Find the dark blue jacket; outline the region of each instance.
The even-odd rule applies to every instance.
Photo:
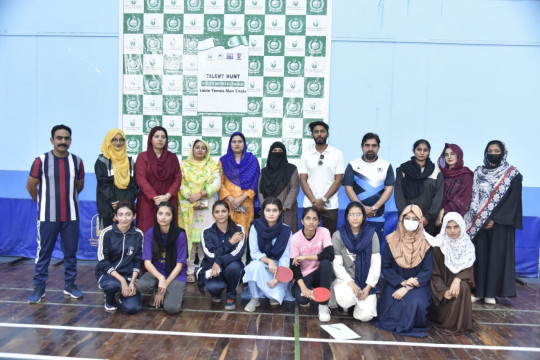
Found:
[[[114,224],[102,230],[98,245],[98,263],[96,267],[96,277],[99,279],[104,274],[110,274],[115,270],[122,275],[126,277],[130,277],[134,271],[139,273],[142,265],[142,260],[143,232],[133,225],[126,233],[122,233],[118,228],[116,222]]]

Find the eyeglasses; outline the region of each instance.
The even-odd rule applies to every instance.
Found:
[[[125,143],[125,139],[123,138],[117,139],[119,138],[115,138],[110,142],[114,143],[118,143],[121,144]]]
[[[321,153],[320,158],[318,163],[319,167],[321,165],[323,165],[323,163],[324,155],[322,154]]]
[[[350,213],[349,212],[348,217],[353,218],[361,218],[363,217],[363,213],[359,212],[361,213]]]

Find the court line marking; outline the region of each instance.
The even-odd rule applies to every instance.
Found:
[[[0,360],[1,358],[12,359],[30,359],[41,360],[66,359],[89,360],[99,360],[102,358],[91,358],[69,357],[61,356],[39,355],[28,354],[16,353],[10,353],[0,352]]]
[[[10,323],[0,323],[0,327],[15,328],[38,329],[91,332],[131,334],[156,335],[179,336],[194,337],[257,340],[295,341],[295,337],[276,336],[266,335],[252,335],[212,333],[169,331],[107,328],[80,327],[57,325],[24,324]],[[534,347],[498,346],[478,345],[456,344],[422,343],[387,341],[357,340],[344,340],[313,338],[300,338],[300,342],[310,342],[344,344],[371,345],[392,346],[426,347],[433,348],[464,349],[477,350],[500,351],[535,352],[540,353],[540,348]]]

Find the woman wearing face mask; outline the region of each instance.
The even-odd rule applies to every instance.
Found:
[[[432,255],[432,250],[424,235],[422,221],[422,213],[419,207],[415,205],[409,205],[401,213],[397,229],[386,238],[387,242],[382,254],[382,273],[386,282],[380,296],[377,308],[378,317],[373,321],[374,325],[384,330],[401,335],[417,337],[426,337],[428,308],[431,302],[431,294],[429,284],[431,278],[433,262]]]
[[[444,216],[442,229],[439,235],[429,241],[433,246],[433,269],[431,281],[432,303],[430,310],[430,317],[441,329],[444,334],[458,334],[473,331],[471,292],[471,287],[474,287],[473,270],[473,264],[475,260],[475,248],[466,232],[465,223],[461,215],[455,212],[450,212]]]
[[[367,224],[366,209],[358,202],[352,202],[345,208],[345,224],[333,234],[332,239],[335,252],[335,257],[333,263],[333,268],[336,279],[332,285],[333,296],[330,303],[341,306],[346,311],[354,305],[353,318],[365,322],[370,320],[377,315],[376,305],[377,300],[375,287],[378,283],[381,270],[381,261],[379,240],[374,228]]]
[[[304,209],[301,220],[303,228],[291,237],[291,248],[290,252],[291,260],[291,268],[295,281],[292,289],[292,293],[299,305],[308,307],[313,297],[312,290],[316,287],[331,288],[332,278],[332,262],[334,258],[334,250],[330,233],[328,229],[319,226],[321,218],[319,210],[314,207],[308,207]],[[327,301],[318,305],[319,322],[329,322],[331,318],[331,313]]]
[[[97,181],[96,196],[96,200],[100,221],[100,227],[103,229],[113,224],[113,213],[120,199],[126,199],[134,202],[137,196],[138,188],[135,178],[134,165],[133,159],[127,155],[125,134],[119,129],[112,129],[106,135],[101,147],[102,154],[98,158],[95,164],[95,173]]]
[[[422,212],[423,216],[421,220],[426,231],[432,235],[435,235],[436,220],[441,208],[444,191],[444,181],[442,173],[429,158],[431,147],[427,140],[421,139],[415,142],[413,147],[414,155],[410,160],[400,165],[396,172],[395,196],[396,206],[400,215],[407,205],[414,204],[419,206]]]
[[[251,299],[245,307],[245,311],[254,312],[259,305],[259,298],[262,295],[269,299],[271,305],[277,305],[281,304],[287,294],[289,283],[279,283],[275,277],[278,266],[290,267],[290,239],[292,235],[290,228],[282,222],[282,203],[278,198],[268,197],[262,204],[262,214],[261,218],[253,220],[249,236],[249,248],[252,260],[245,268],[245,274],[243,278],[243,282],[248,284],[251,294]]]
[[[504,143],[498,140],[493,140],[487,144],[484,154],[484,165],[477,168],[474,173],[472,198],[470,208],[464,218],[467,226],[467,230],[476,248],[476,261],[474,265],[475,286],[473,301],[483,298],[485,303],[496,304],[495,296],[506,297],[515,296],[515,229],[522,229],[522,176],[517,169],[506,161],[507,153]]]
[[[442,207],[437,218],[436,224],[438,228],[441,225],[444,215],[450,212],[457,212],[463,217],[469,208],[472,194],[473,173],[469,168],[464,166],[463,153],[461,149],[458,145],[446,143],[443,151],[438,160],[438,166],[442,173],[444,178],[444,193]]]
[[[282,201],[283,205],[283,222],[289,226],[294,234],[298,231],[298,212],[297,198],[299,191],[299,176],[296,166],[288,162],[287,157],[286,149],[283,143],[279,142],[275,142],[271,145],[268,156],[266,167],[262,169],[258,189],[259,202],[262,204],[265,198],[270,197],[276,197]]]
[[[221,176],[219,168],[211,156],[208,144],[204,140],[196,139],[193,144],[188,158],[181,163],[181,172],[183,176],[182,183],[178,194],[179,200],[179,226],[185,229],[188,240],[188,251],[189,257],[187,269],[187,280],[189,284],[195,282],[195,257],[197,252],[200,262],[204,255],[200,242],[202,230],[212,225],[214,220],[212,216],[212,207],[215,201],[215,193],[221,188]]]

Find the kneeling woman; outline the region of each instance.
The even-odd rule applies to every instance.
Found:
[[[430,316],[445,333],[456,334],[473,331],[471,292],[471,287],[474,287],[473,265],[475,260],[475,247],[466,232],[465,222],[461,215],[455,212],[450,212],[444,216],[441,232],[438,236],[431,240],[433,247],[433,271],[431,280],[432,304],[430,311]]]
[[[422,212],[417,205],[408,205],[399,217],[398,229],[386,237],[387,243],[383,251],[382,260],[382,273],[386,281],[385,285],[380,296],[377,308],[378,316],[373,322],[374,325],[384,330],[401,335],[417,337],[427,337],[427,314],[431,301],[431,294],[429,285],[433,268],[432,250],[423,233]]]
[[[118,308],[115,296],[118,292],[122,301],[122,310],[129,314],[134,314],[141,310],[141,298],[135,287],[135,283],[140,272],[141,264],[143,233],[132,224],[135,217],[135,208],[133,202],[129,200],[120,200],[113,212],[115,222],[101,232],[98,247],[98,263],[96,269],[96,275],[99,286],[105,293],[105,310],[114,311]]]
[[[301,306],[308,306],[312,298],[312,289],[316,287],[322,287],[330,289],[332,281],[332,261],[334,258],[334,250],[331,237],[329,230],[323,227],[319,227],[320,219],[320,213],[315,207],[309,207],[304,209],[301,220],[303,227],[301,230],[294,234],[291,240],[291,267],[295,281],[292,291],[293,295]],[[326,322],[331,319],[328,301],[319,305],[319,321]]]
[[[185,231],[176,225],[176,219],[175,206],[168,202],[161,202],[156,209],[154,226],[148,229],[145,235],[142,259],[147,270],[137,283],[137,289],[144,294],[153,294],[153,306],[158,307],[163,306],[167,314],[174,314],[180,311],[186,283],[187,241]]]
[[[351,202],[345,209],[345,224],[333,234],[332,241],[335,253],[333,267],[336,278],[332,285],[333,295],[331,302],[331,307],[336,303],[346,311],[354,305],[353,317],[358,320],[366,322],[377,316],[377,300],[375,287],[379,280],[381,269],[381,261],[379,240],[374,228],[367,226],[365,208],[358,202]]]
[[[248,284],[252,296],[245,308],[246,311],[253,312],[259,304],[259,299],[262,294],[269,299],[271,305],[278,305],[282,303],[286,295],[289,283],[279,283],[275,277],[278,267],[281,266],[289,267],[290,261],[290,240],[292,233],[289,227],[283,223],[282,218],[283,207],[281,201],[273,196],[265,199],[262,205],[262,214],[261,218],[253,220],[249,233],[249,248],[252,261],[246,266],[243,282]]]
[[[212,214],[215,220],[214,224],[203,230],[201,238],[201,243],[205,256],[197,273],[197,280],[199,289],[204,296],[204,288],[211,294],[213,302],[221,302],[221,294],[223,289],[227,288],[225,310],[234,310],[236,305],[237,289],[242,273],[244,266],[241,260],[245,249],[245,239],[244,229],[233,221],[230,216],[230,209],[226,201],[219,200],[212,205]]]

